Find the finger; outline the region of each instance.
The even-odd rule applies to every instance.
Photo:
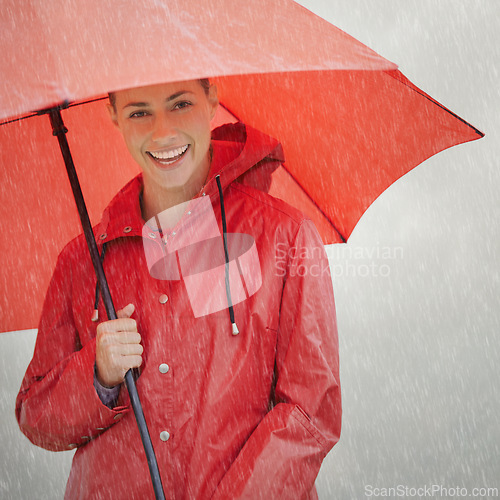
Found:
[[[97,326],[97,333],[105,333],[128,332],[137,332],[137,324],[135,319],[129,318],[119,318],[121,319],[112,320],[101,323]]]
[[[130,356],[141,355],[143,352],[143,346],[140,344],[122,344],[118,346],[114,346],[113,352],[118,355],[123,356]]]
[[[140,345],[141,339],[141,335],[137,332],[123,331],[125,332],[117,332],[117,341],[121,344],[129,344]]]
[[[104,334],[97,338],[96,349],[96,356],[103,359],[118,355],[126,354],[142,354],[143,350],[143,346],[140,343],[141,336],[137,333],[129,332],[120,332],[116,333]]]
[[[104,345],[101,348],[103,355],[109,358],[120,356],[135,354],[142,354],[144,349],[142,345],[138,343],[130,343],[126,344],[120,343],[114,343],[110,344]]]
[[[122,356],[119,362],[119,366],[120,365],[123,372],[123,376],[129,370],[127,369],[138,368],[141,366],[142,362],[142,356],[138,355],[133,355],[129,356]]]
[[[140,344],[141,340],[141,335],[137,332],[132,332],[121,331],[117,332],[105,332],[99,339],[100,343],[104,345],[109,345],[136,344]]]
[[[126,306],[117,312],[117,317],[120,318],[130,318],[133,313],[134,313],[135,309],[135,305],[131,303]]]

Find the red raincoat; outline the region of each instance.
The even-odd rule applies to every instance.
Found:
[[[250,234],[255,241],[260,269],[249,270],[262,278],[257,291],[234,305],[234,314],[240,333],[233,336],[227,307],[195,318],[186,276],[173,280],[152,278],[145,256],[140,206],[141,176],[133,180],[112,200],[95,232],[99,246],[107,242],[104,267],[117,310],[132,302],[144,349],[143,362],[137,384],[156,454],[166,497],[178,499],[289,498],[316,498],[314,483],[325,455],[339,439],[341,416],[337,331],[331,279],[323,244],[312,222],[283,202],[236,180],[252,168],[268,168],[283,160],[278,142],[252,129],[237,125],[225,130],[223,138],[214,136],[212,168],[203,195],[209,196],[217,223],[222,232],[220,202],[214,175],[221,173],[228,233]],[[126,390],[121,391],[117,406],[111,409],[102,404],[93,386],[96,324],[91,321],[95,298],[96,281],[83,236],[70,242],[60,255],[44,304],[34,356],[25,376],[17,399],[16,414],[22,430],[33,443],[53,451],[77,448],[66,492],[66,498],[154,498],[145,457]],[[196,283],[205,297],[212,296],[213,283]],[[186,215],[174,229],[181,235]],[[99,307],[100,318],[106,317],[102,302]]]

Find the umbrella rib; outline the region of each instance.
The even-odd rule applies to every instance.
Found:
[[[342,240],[342,243],[346,243],[346,239],[339,230],[333,222],[328,216],[310,195],[307,191],[297,179],[283,163],[281,165],[283,169],[293,180],[305,194],[311,202],[326,220]]]
[[[485,134],[479,130],[462,118],[447,108],[427,94],[414,86],[407,84],[408,80],[404,76],[399,70],[387,70],[383,72],[391,77],[398,80],[402,84],[430,101],[442,109],[450,114],[461,122],[469,127],[480,136],[481,139]]]
[[[68,107],[72,107],[90,103],[96,102],[108,99],[108,96],[101,96],[103,97],[92,98],[94,99],[89,99],[84,101],[80,101],[74,102],[68,105]]]
[[[100,101],[108,99],[107,95],[102,97],[95,98],[84,101],[80,101],[69,104],[68,101],[64,101],[59,105],[57,105],[49,109],[60,107],[65,109],[66,108],[73,107],[86,104]],[[35,112],[16,118],[0,122],[0,126],[20,121],[47,113],[45,109],[40,111]]]
[[[284,164],[283,162],[281,165],[283,169],[292,179],[305,194],[310,201],[327,221],[333,229],[338,235],[342,241],[342,243],[346,243],[346,239],[331,220],[328,216],[310,195],[307,191]],[[218,104],[225,109],[240,122],[242,122],[237,114],[236,114],[226,105],[221,102]]]
[[[39,114],[35,112],[28,115],[25,115],[21,117],[5,121],[0,122],[0,126],[5,125],[16,122],[21,121],[25,119],[37,116],[39,116]]]

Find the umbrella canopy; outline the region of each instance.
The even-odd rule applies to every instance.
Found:
[[[100,96],[109,91],[164,82],[209,77],[218,85],[220,101],[234,117],[276,138],[284,145],[286,164],[273,174],[270,192],[290,202],[310,215],[327,243],[345,241],[364,211],[390,184],[430,156],[450,146],[481,137],[481,133],[451,113],[407,80],[395,65],[304,8],[288,0],[179,2],[140,1],[86,2],[52,0],[44,2],[6,0],[0,14],[6,56],[0,64],[0,119],[6,120],[67,101],[79,101]],[[43,297],[58,252],[80,229],[61,159],[47,116],[39,116],[0,127],[1,160],[0,247],[1,331],[36,327]],[[68,138],[93,222],[113,195],[138,170],[109,121],[103,102],[94,102],[62,111],[69,133]],[[229,119],[223,114],[216,118],[218,123]]]

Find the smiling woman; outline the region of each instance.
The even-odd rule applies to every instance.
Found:
[[[282,201],[238,181],[249,171],[267,176],[284,161],[281,145],[274,139],[240,123],[210,129],[218,104],[216,86],[193,80],[128,89],[112,93],[108,113],[142,172],[114,196],[95,231],[119,319],[97,323],[105,315],[82,236],[69,243],[60,255],[44,304],[35,352],[18,395],[16,413],[22,431],[36,444],[51,450],[77,449],[67,487],[66,498],[150,498],[153,494],[127,391],[122,390],[124,375],[132,368],[140,373],[137,383],[165,490],[174,498],[317,498],[314,482],[326,454],[339,439],[341,412],[336,321],[332,285],[326,254],[317,230],[308,218]],[[286,257],[278,269],[275,250],[279,248]]]

